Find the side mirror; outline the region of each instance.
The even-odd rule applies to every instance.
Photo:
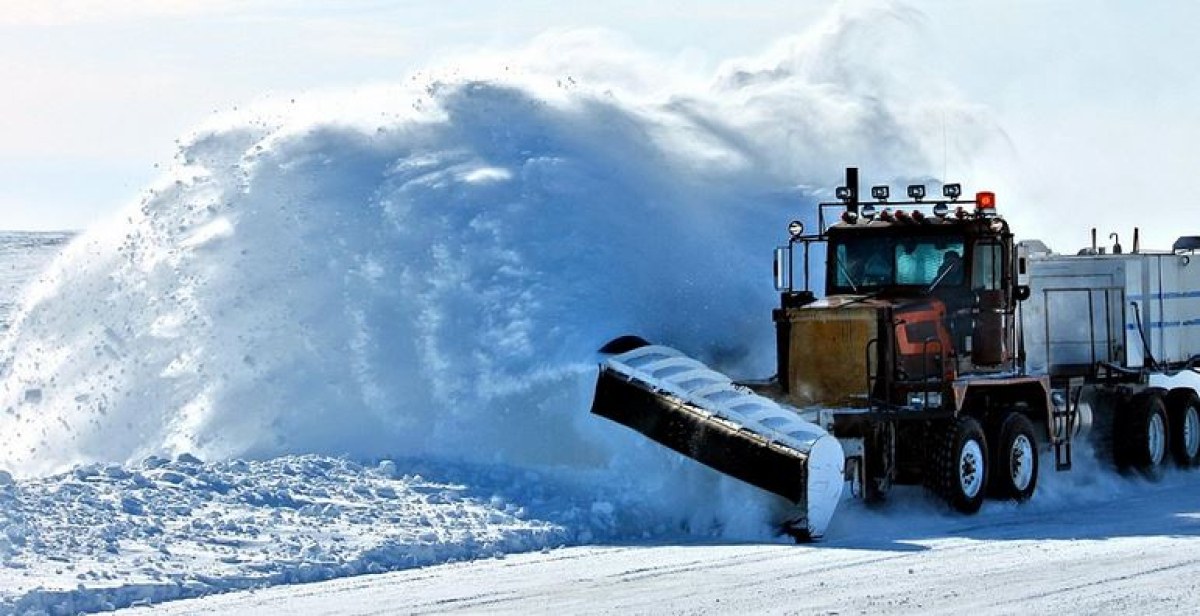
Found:
[[[789,272],[788,270],[790,265],[787,253],[788,249],[783,247],[777,247],[774,252],[774,256],[773,271],[775,290],[780,291],[788,290]]]
[[[1027,285],[1017,285],[1014,290],[1014,296],[1015,300],[1019,302],[1027,300],[1030,297],[1031,293],[1030,287]]]

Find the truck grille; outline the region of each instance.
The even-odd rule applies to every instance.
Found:
[[[878,336],[878,307],[865,303],[834,307],[819,302],[806,307],[781,311],[777,318],[788,333],[779,352],[786,352],[786,379],[789,401],[798,406],[862,406],[867,400],[868,361],[867,350],[869,342]],[[872,345],[870,363],[874,364],[876,349]]]

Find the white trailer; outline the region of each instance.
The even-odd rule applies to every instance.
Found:
[[[1118,463],[1144,467],[1154,475],[1169,452],[1181,465],[1194,466],[1200,453],[1200,411],[1196,403],[1196,387],[1200,379],[1194,370],[1200,358],[1200,261],[1194,262],[1200,238],[1181,237],[1171,251],[1119,252],[1093,246],[1073,255],[1052,254],[1041,242],[1022,243],[1018,248],[1018,283],[1029,288],[1029,298],[1020,304],[1019,319],[1027,373],[1049,375],[1060,412],[1068,411],[1079,436],[1090,433],[1102,454],[1112,454]],[[1146,448],[1144,457],[1135,447]]]

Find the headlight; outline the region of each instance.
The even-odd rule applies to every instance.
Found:
[[[920,392],[914,392],[909,394],[909,406],[918,409],[931,409],[941,407],[942,401],[942,397],[941,392],[928,392],[928,394]],[[925,405],[928,400],[928,406]]]

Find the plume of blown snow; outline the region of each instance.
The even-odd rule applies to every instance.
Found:
[[[683,73],[686,63],[654,58],[590,31],[549,34],[522,50],[418,73],[401,83],[259,105],[217,119],[182,141],[174,164],[138,204],[76,240],[28,295],[0,350],[6,360],[0,392],[0,464],[23,474],[45,473],[75,463],[192,452],[211,459],[296,453],[459,458],[479,462],[600,469],[652,490],[694,491],[662,500],[748,528],[761,518],[744,485],[720,488],[730,502],[699,510],[723,479],[588,413],[598,358],[594,351],[613,336],[632,332],[679,348],[737,376],[763,376],[773,368],[770,311],[775,299],[766,258],[790,218],[815,219],[814,204],[848,164],[862,164],[879,180],[928,173],[943,140],[928,118],[955,123],[954,133],[988,141],[997,135],[981,111],[950,96],[916,97],[894,71],[903,58],[877,56],[877,36],[908,37],[915,17],[905,11],[841,9],[814,32],[780,44],[760,58],[729,61],[714,75]]]

